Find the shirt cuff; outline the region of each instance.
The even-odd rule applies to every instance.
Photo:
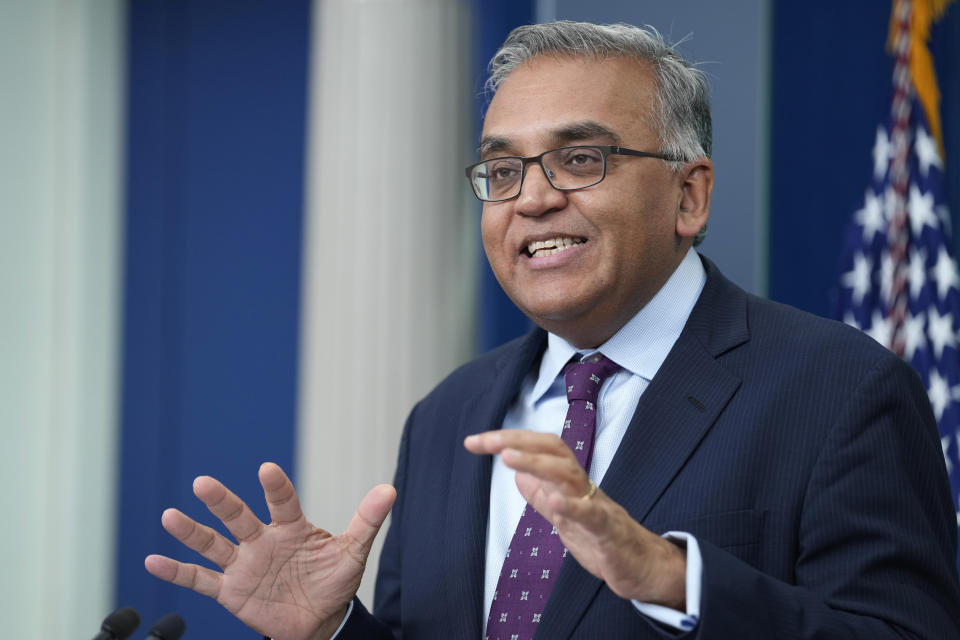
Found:
[[[699,620],[701,599],[702,577],[702,556],[696,538],[687,532],[669,531],[662,536],[686,549],[685,595],[686,599],[686,612],[681,612],[665,606],[631,600],[632,603],[640,613],[658,622],[678,631],[686,632],[695,628]]]
[[[343,619],[337,629],[331,637],[330,640],[335,640],[345,625],[351,614],[354,608],[354,604],[355,600],[351,599],[349,604],[348,609]]]

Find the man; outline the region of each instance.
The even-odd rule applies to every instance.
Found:
[[[484,121],[479,163],[466,170],[475,192],[484,202],[482,233],[487,258],[506,293],[541,328],[460,368],[414,408],[404,430],[395,485],[371,489],[345,533],[335,537],[305,521],[291,484],[277,466],[266,463],[259,471],[273,523],[267,527],[235,496],[213,478],[197,478],[194,491],[237,538],[232,542],[172,509],[162,515],[166,530],[222,568],[223,574],[154,555],[145,560],[151,574],[210,595],[249,625],[273,638],[390,637],[430,638],[652,638],[681,635],[704,638],[960,638],[960,591],[955,570],[956,526],[933,419],[923,386],[909,367],[861,333],[745,294],[691,249],[707,224],[713,180],[705,80],[650,29],[554,22],[515,30],[491,64],[492,100]],[[381,559],[374,615],[354,598],[373,538],[392,506],[393,516]],[[594,385],[590,398],[576,396],[585,380]]]

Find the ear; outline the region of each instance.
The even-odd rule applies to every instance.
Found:
[[[681,237],[694,237],[707,222],[709,216],[711,196],[713,187],[713,165],[711,159],[703,157],[687,164],[682,171],[681,176],[683,181],[681,187],[681,193],[676,222],[676,234]]]

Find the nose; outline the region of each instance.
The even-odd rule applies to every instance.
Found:
[[[528,165],[521,187],[521,191],[515,202],[515,209],[518,214],[530,216],[539,216],[554,210],[563,208],[567,201],[567,193],[554,188],[549,181],[540,164],[535,162]]]

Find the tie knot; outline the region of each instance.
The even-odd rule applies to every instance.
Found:
[[[572,362],[565,366],[564,371],[568,401],[579,400],[585,400],[595,403],[601,388],[605,380],[621,368],[621,367],[606,357],[601,355],[597,359],[584,362]]]

